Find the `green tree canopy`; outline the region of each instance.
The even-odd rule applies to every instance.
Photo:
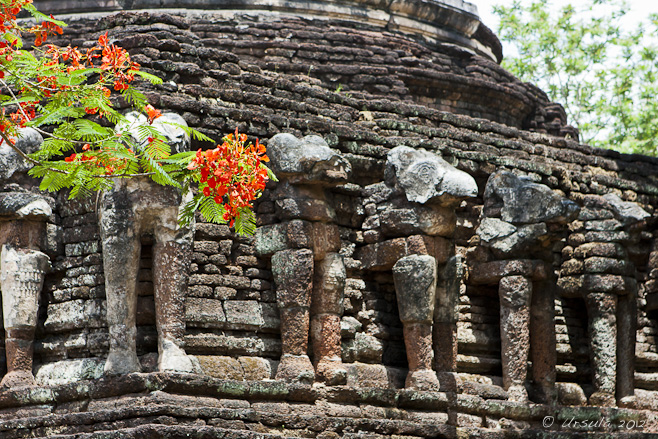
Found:
[[[571,123],[579,129],[582,142],[619,151],[658,155],[658,107],[656,78],[658,66],[658,14],[648,15],[644,21],[631,29],[620,27],[621,19],[628,13],[628,4],[623,0],[589,0],[573,1],[555,12],[550,0],[516,1],[510,7],[496,6],[493,11],[500,17],[498,36],[514,50],[505,57],[503,66],[522,80],[534,83],[547,92],[550,99],[564,105]]]

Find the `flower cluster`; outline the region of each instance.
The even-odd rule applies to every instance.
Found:
[[[62,35],[63,31],[61,27],[54,23],[49,21],[46,21],[38,25],[31,27],[28,31],[35,34],[35,46],[39,46],[45,42],[49,34],[56,35],[54,34],[58,34]],[[51,13],[50,18],[54,19]]]
[[[39,78],[48,91],[47,96],[51,96],[53,90],[61,90],[65,91],[72,88],[68,85],[61,85],[57,86],[55,73],[59,71],[68,73],[94,67],[94,60],[101,57],[100,70],[100,77],[95,87],[101,91],[105,98],[110,98],[111,92],[107,86],[111,85],[115,90],[120,92],[128,89],[140,67],[138,63],[131,61],[128,52],[124,49],[110,43],[106,32],[98,38],[98,44],[88,49],[83,53],[75,47],[60,48],[50,44],[45,54],[52,60],[44,65],[50,68],[52,75]],[[94,114],[98,113],[98,107],[85,107],[86,114]]]
[[[255,144],[247,143],[247,136],[239,133],[237,129],[235,133],[224,137],[222,144],[211,150],[198,150],[186,169],[198,172],[199,188],[204,196],[213,198],[216,203],[223,206],[224,212],[223,219],[233,226],[235,220],[240,214],[240,210],[244,208],[252,208],[252,201],[260,196],[268,180],[268,169],[261,163],[269,161],[264,147],[256,140]]]
[[[103,168],[105,175],[111,175],[122,172],[128,167],[130,160],[126,158],[121,158],[113,157],[108,150],[104,149],[97,151],[92,150],[91,145],[87,143],[82,148],[83,153],[74,153],[64,159],[66,163],[72,163],[83,164],[89,167]],[[134,152],[128,148],[127,152],[134,156]]]
[[[21,53],[9,40],[0,42],[0,80],[9,75],[7,82],[19,84],[19,95],[29,94],[34,100],[18,102],[16,111],[6,118],[4,113],[0,114],[0,130],[13,137],[16,127],[24,127],[39,115],[37,110],[45,99],[57,99],[69,106],[85,102],[84,114],[104,116],[110,104],[111,88],[120,92],[126,91],[140,69],[139,64],[132,62],[126,50],[110,43],[106,32],[99,37],[96,45],[83,51],[71,46],[63,48],[50,44],[45,47],[43,60],[34,68],[34,80],[25,77],[25,73],[14,69],[12,61]],[[61,27],[50,21],[45,21],[26,30],[14,27],[15,32],[27,31],[36,34],[36,45],[41,44],[50,33],[62,33]],[[67,77],[78,70],[89,71],[79,77],[84,78],[100,70],[99,78],[90,84],[85,81],[72,81]],[[145,109],[151,123],[160,113],[149,104]],[[0,12],[8,13],[6,8]],[[23,1],[26,5],[30,1]]]
[[[30,170],[31,175],[42,179],[40,189],[54,191],[69,187],[71,198],[108,189],[115,178],[148,177],[158,184],[180,187],[192,182],[198,183],[200,191],[184,208],[180,220],[182,224],[193,219],[196,209],[215,222],[229,222],[239,234],[254,234],[255,218],[251,210],[253,200],[260,196],[269,178],[276,179],[263,163],[268,161],[264,147],[258,143],[247,143],[247,137],[237,132],[224,138],[223,143],[212,150],[171,154],[163,136],[152,127],[138,127],[141,133],[147,132],[147,143],[136,142],[129,131],[117,131],[115,124],[126,120],[113,104],[112,96],[120,94],[123,101],[147,116],[148,123],[152,124],[161,115],[132,84],[136,76],[149,80],[154,85],[163,84],[161,79],[140,69],[140,65],[132,61],[127,51],[111,43],[107,33],[101,35],[92,47],[82,49],[45,44],[50,35],[62,34],[64,23],[37,11],[30,0],[0,0],[0,99],[4,104],[0,111],[0,144],[6,142],[34,166]],[[22,127],[33,127],[46,138],[37,152],[27,155],[16,147],[14,139]],[[32,26],[16,19],[21,10],[29,12],[38,24]],[[213,141],[208,136],[190,128],[188,134],[200,141]],[[35,46],[27,50],[23,50],[23,34],[30,34]]]

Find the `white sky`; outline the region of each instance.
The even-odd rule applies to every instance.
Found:
[[[624,20],[624,24],[630,29],[637,25],[640,21],[645,20],[649,13],[658,13],[658,0],[627,0],[630,9]],[[465,0],[476,5],[481,21],[491,29],[497,33],[498,21],[497,16],[493,14],[493,5],[503,5],[508,6],[512,4],[512,0]],[[579,0],[552,0],[551,2],[557,11],[563,5],[567,3],[578,5]],[[530,3],[532,0],[521,0],[522,4],[526,2]],[[507,52],[504,47],[503,53]]]

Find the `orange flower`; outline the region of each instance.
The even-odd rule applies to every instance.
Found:
[[[154,120],[161,116],[161,112],[153,107],[150,103],[145,106],[145,110],[147,114],[149,122],[149,124],[152,124]]]
[[[268,161],[264,148],[257,140],[255,145],[249,144],[245,145],[248,137],[244,134],[240,134],[236,128],[235,133],[227,135],[222,144],[211,150],[198,150],[195,156],[187,166],[188,170],[199,173],[200,187],[204,196],[211,197],[218,204],[222,204],[225,211],[222,218],[232,226],[235,220],[240,214],[240,209],[252,207],[252,201],[256,199],[264,189],[268,178],[266,169],[261,165],[261,161]]]

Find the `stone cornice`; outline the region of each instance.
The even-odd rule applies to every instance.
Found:
[[[292,14],[317,18],[335,18],[359,21],[380,26],[388,30],[420,36],[431,42],[449,43],[479,54],[499,62],[503,58],[500,43],[494,34],[479,21],[476,5],[460,0],[340,0],[318,1],[281,0],[131,0],[41,0],[34,3],[44,13],[59,15],[75,15],[89,13],[101,13],[105,14],[120,11],[151,11],[155,9],[193,13],[197,11],[242,11],[284,14]]]

